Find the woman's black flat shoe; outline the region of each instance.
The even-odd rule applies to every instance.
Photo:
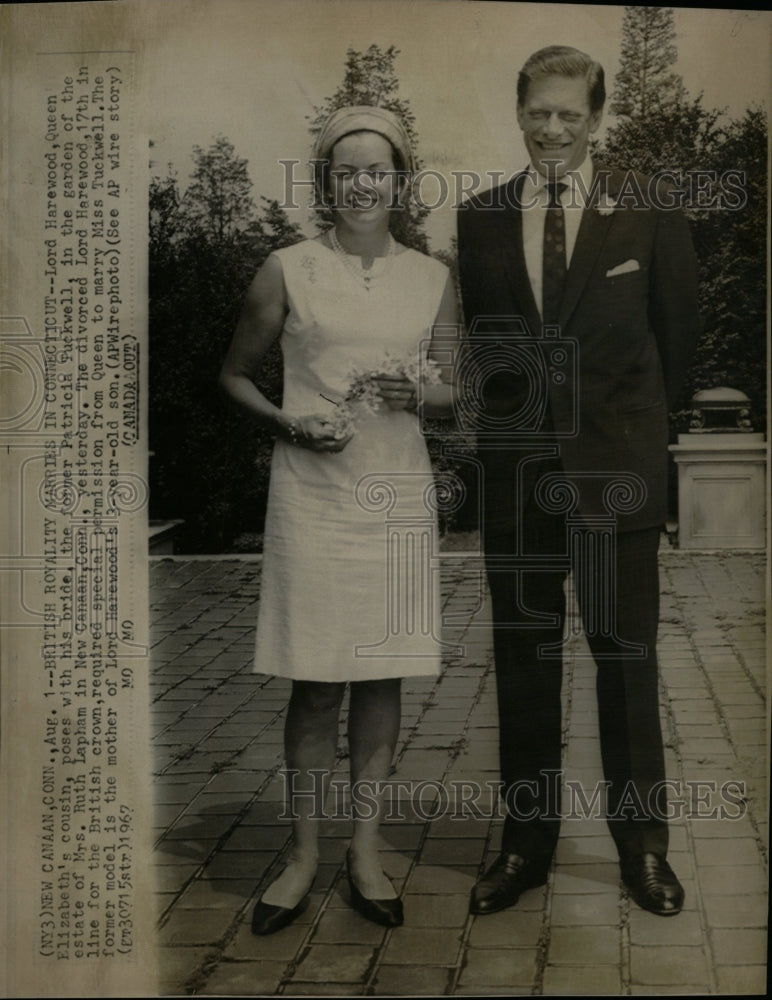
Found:
[[[404,921],[403,904],[401,898],[381,899],[371,899],[364,897],[353,880],[351,872],[350,856],[347,852],[346,860],[348,882],[352,906],[363,916],[368,920],[387,927],[394,927],[401,926]]]
[[[307,905],[308,896],[305,896],[295,908],[283,907],[265,903],[261,900],[256,903],[252,917],[251,930],[254,935],[267,935],[275,933],[292,923],[303,911]]]

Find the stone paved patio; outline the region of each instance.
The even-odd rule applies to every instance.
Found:
[[[248,929],[252,906],[282,862],[290,829],[283,819],[282,730],[289,682],[250,673],[260,578],[260,560],[159,558],[152,560],[152,689],[155,757],[157,891],[162,995],[297,996],[764,994],[766,987],[767,855],[767,748],[764,559],[760,553],[687,553],[662,543],[661,707],[669,776],[675,783],[670,860],[686,887],[687,903],[680,917],[664,920],[638,909],[620,887],[614,847],[604,821],[585,812],[578,790],[566,799],[559,847],[547,885],[526,893],[516,908],[483,918],[468,915],[468,894],[478,874],[497,852],[501,820],[496,814],[497,724],[490,630],[469,620],[484,595],[479,562],[469,552],[446,552],[441,565],[447,641],[464,645],[464,655],[447,654],[442,677],[405,681],[402,725],[393,778],[410,784],[393,803],[394,817],[383,826],[386,868],[404,895],[406,923],[389,931],[363,920],[349,905],[343,865],[348,825],[343,801],[333,802],[322,832],[322,862],[308,908],[297,923],[270,938],[255,938]],[[592,664],[575,617],[576,633],[568,637],[564,689],[566,731],[563,784],[586,792],[601,779]],[[343,788],[347,774],[343,713],[338,778]]]

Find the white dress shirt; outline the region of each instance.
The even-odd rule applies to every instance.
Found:
[[[530,166],[521,191],[523,244],[526,265],[535,301],[542,315],[542,282],[543,238],[546,215],[545,210],[549,201],[546,178]],[[564,175],[558,179],[569,186],[561,193],[560,201],[564,209],[566,240],[566,257],[569,267],[585,205],[584,194],[590,191],[593,177],[593,163],[587,156],[579,168]],[[577,174],[581,177],[578,183],[576,179]]]

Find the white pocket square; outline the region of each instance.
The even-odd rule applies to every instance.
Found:
[[[628,260],[614,267],[606,272],[606,277],[612,277],[640,270],[639,262],[635,259],[628,259]]]

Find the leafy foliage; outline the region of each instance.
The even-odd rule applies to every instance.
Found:
[[[172,171],[164,178],[153,177],[150,189],[149,291],[151,516],[184,518],[179,545],[180,551],[225,551],[240,532],[253,527],[264,508],[271,439],[246,415],[231,407],[217,388],[217,376],[234,329],[245,290],[269,252],[303,237],[298,227],[290,223],[277,203],[262,199],[260,214],[256,212],[246,165],[229,142],[219,137],[209,149],[194,148],[193,185],[181,196],[177,178]],[[265,391],[277,400],[281,393],[281,356],[276,346],[264,364]]]
[[[603,159],[621,169],[634,169],[649,175],[664,171],[672,171],[679,176],[687,172],[704,168],[721,136],[720,122],[722,110],[704,108],[700,94],[695,100],[685,95],[681,103],[663,106],[657,114],[647,119],[638,116],[619,118],[607,131],[603,147],[595,151]]]
[[[766,232],[767,120],[761,109],[748,109],[740,120],[727,120],[724,110],[705,108],[702,96],[690,97],[680,77],[671,70],[678,57],[671,8],[627,6],[623,22],[622,58],[609,109],[617,116],[595,154],[617,167],[635,169],[650,175],[667,170],[680,184],[697,251],[704,330],[685,386],[684,399],[688,401],[697,390],[725,385],[745,392],[752,400],[752,421],[758,429],[766,425],[766,335]],[[688,410],[673,415],[674,428],[686,429]]]
[[[681,77],[670,70],[677,58],[672,8],[652,6],[626,6],[622,29],[621,66],[616,78],[609,109],[613,114],[646,123],[668,109],[681,104],[685,93]]]
[[[766,287],[767,177],[767,117],[760,108],[748,108],[741,119],[733,121],[725,128],[707,163],[715,183],[704,192],[707,203],[714,194],[721,194],[731,170],[742,180],[741,193],[745,200],[740,206],[694,210],[692,224],[700,266],[701,305],[706,326],[687,383],[686,399],[701,389],[724,385],[744,391],[751,399],[751,421],[756,429],[764,429],[766,422]]]
[[[236,156],[234,147],[224,136],[219,136],[207,151],[196,145],[193,154],[195,165],[192,181],[184,196],[185,221],[191,229],[199,229],[217,243],[221,243],[237,235],[251,215],[255,207],[250,194],[252,183],[248,175],[247,160]]]

